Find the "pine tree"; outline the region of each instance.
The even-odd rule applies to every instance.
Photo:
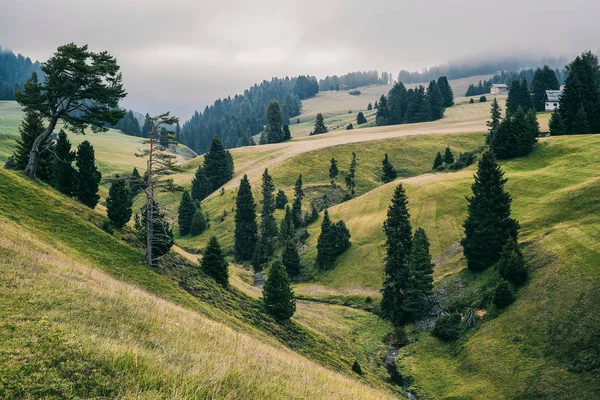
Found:
[[[437,82],[439,89],[442,94],[443,98],[444,98],[443,107],[450,107],[454,105],[454,99],[453,92],[449,84],[447,77],[443,76],[439,77]]]
[[[224,287],[228,287],[228,280],[229,276],[228,271],[228,264],[222,251],[217,238],[212,236],[204,252],[204,255],[201,262],[201,269],[215,280],[219,284]]]
[[[65,132],[61,130],[59,133],[57,142],[55,148],[55,155],[53,163],[53,186],[62,193],[68,196],[73,195],[76,188],[76,180],[77,176],[76,171],[71,164],[75,159],[76,153],[71,150],[71,144]]]
[[[566,134],[566,129],[564,121],[560,112],[557,108],[553,112],[549,121],[549,130],[552,135],[562,135]]]
[[[528,276],[523,257],[516,240],[510,238],[503,247],[497,266],[498,271],[503,278],[516,285],[522,285],[526,281]]]
[[[327,209],[324,212],[324,216],[321,225],[321,230],[317,244],[317,265],[322,269],[331,269],[335,260],[334,245],[332,232],[333,228]]]
[[[463,226],[465,230],[465,237],[461,241],[467,261],[468,268],[473,271],[480,271],[484,270],[497,262],[504,245],[510,238],[516,239],[519,227],[518,222],[510,217],[511,196],[504,189],[504,185],[507,181],[492,152],[485,152],[479,162],[477,173],[472,188],[473,196],[467,198],[468,204],[468,216]]]
[[[362,112],[359,112],[357,115],[357,124],[360,125],[368,122],[367,121],[367,120]]]
[[[522,98],[520,80],[516,79],[511,82],[506,103],[506,110],[507,114],[516,112],[516,111],[521,104],[521,96]]]
[[[312,132],[311,131],[311,135],[323,134],[328,132],[328,128],[325,126],[324,121],[323,115],[319,112],[316,117],[314,128]]]
[[[75,194],[78,200],[87,206],[93,209],[99,201],[100,197],[98,194],[99,185],[102,176],[96,167],[94,151],[93,147],[89,141],[83,141],[78,147],[76,158],[76,165],[78,170],[77,174]]]
[[[129,189],[126,185],[124,179],[117,179],[113,181],[109,190],[109,195],[106,200],[108,218],[116,228],[121,229],[131,219],[132,213],[132,202]]]
[[[19,127],[20,139],[16,139],[16,147],[13,155],[16,169],[23,171],[27,166],[29,159],[31,150],[36,139],[46,128],[42,117],[39,112],[33,111],[28,111],[25,115]],[[41,181],[48,182],[52,181],[53,157],[52,153],[53,149],[52,141],[48,138],[42,145],[38,170],[36,175]]]
[[[385,279],[382,291],[381,311],[384,317],[388,319],[396,326],[400,326],[406,322],[409,316],[403,310],[409,274],[408,262],[412,247],[412,231],[406,195],[401,183],[395,190],[390,207],[388,208],[387,217],[383,227],[386,237]]]
[[[499,125],[501,121],[501,108],[496,98],[495,97],[491,105],[491,120],[486,122],[486,124],[488,127],[488,134],[486,137],[486,144],[490,145],[492,138],[493,134],[495,130]]]
[[[506,307],[514,302],[515,297],[507,281],[502,280],[496,287],[494,292],[492,301],[497,308],[501,309]]]
[[[368,103],[368,105],[367,110],[370,111],[373,109],[373,105],[370,103]]]
[[[199,166],[192,180],[191,195],[193,200],[201,201],[205,199],[212,191],[211,187],[211,183],[206,174],[205,168],[203,166]]]
[[[211,186],[211,192],[216,190],[232,178],[234,173],[233,161],[230,153],[225,148],[222,142],[218,136],[214,136],[210,147],[210,151],[205,154],[204,163],[204,171],[210,182]]]
[[[288,201],[287,197],[282,189],[279,189],[275,198],[275,208],[278,209],[284,209]]]
[[[444,161],[442,156],[440,152],[438,152],[434,160],[433,166],[432,169],[433,171],[437,170],[438,167],[442,166],[442,165]]]
[[[546,90],[560,90],[560,84],[555,73],[548,65],[544,65],[543,67],[536,70],[531,84],[533,95],[535,110],[538,111],[544,111],[545,109],[544,102]]]
[[[257,241],[258,229],[256,218],[256,205],[254,201],[250,183],[246,174],[240,182],[240,186],[237,194],[236,201],[235,230],[235,242],[234,246],[235,258],[240,261],[250,260],[253,256]]]
[[[178,221],[180,236],[184,236],[190,233],[191,226],[194,215],[196,211],[196,208],[192,199],[190,195],[187,191],[184,191],[182,196],[178,210]]]
[[[522,96],[520,105],[523,109],[524,112],[528,112],[530,110],[534,108],[534,106],[532,96],[526,79],[522,79],[521,82],[521,96]]]
[[[286,240],[294,238],[295,234],[294,220],[292,211],[288,204],[285,208],[285,215],[280,225],[279,234],[279,239],[283,244]]]
[[[382,182],[387,183],[388,183],[396,179],[397,175],[397,172],[394,167],[391,163],[388,158],[388,154],[386,153],[382,162],[382,173],[381,178]]]
[[[289,127],[290,126],[286,124],[284,125],[283,126],[283,141],[286,141],[291,139],[291,133]]]
[[[276,100],[272,100],[269,104],[266,110],[265,120],[266,124],[264,130],[265,137],[266,143],[278,143],[284,140],[283,121],[282,111],[280,105]]]
[[[289,276],[292,277],[299,275],[301,267],[299,254],[296,245],[294,241],[289,238],[285,243],[284,249],[282,255],[282,262]]]
[[[455,159],[454,160],[454,155],[451,151],[449,147],[446,147],[443,161],[446,162],[447,165],[454,163]]]
[[[429,103],[423,86],[420,85],[414,89],[410,89],[407,94],[408,100],[408,104],[406,114],[406,123],[413,123],[431,121],[431,115]]]
[[[266,168],[262,176],[262,195],[263,197],[260,230],[262,239],[268,242],[277,236],[277,228],[274,216],[275,206],[273,193],[275,189],[272,179],[268,172]]]
[[[444,98],[435,80],[432,80],[429,84],[427,91],[427,100],[429,104],[430,116],[431,120],[437,120],[442,118],[444,114]]]
[[[145,186],[141,176],[140,175],[138,170],[135,166],[133,169],[128,183],[130,191],[130,197],[135,197],[143,188]]]
[[[174,243],[173,234],[171,227],[167,220],[165,219],[165,215],[161,210],[158,203],[154,202],[153,206],[152,221],[152,238],[151,255],[153,260],[160,258],[169,252]],[[136,213],[135,220],[135,227],[138,233],[138,237],[142,243],[147,243],[147,208],[142,209],[142,215],[141,220]]]
[[[351,235],[343,220],[339,220],[333,225],[332,234],[333,241],[334,245],[334,256],[336,257],[342,254],[346,250],[350,247],[351,243],[350,242]]]
[[[149,137],[149,133],[152,131],[153,127],[153,122],[150,117],[149,114],[146,114],[144,123],[141,129],[141,133],[143,138],[147,138]]]
[[[292,211],[294,226],[295,228],[299,228],[303,225],[302,210],[302,201],[304,197],[303,184],[302,176],[301,173],[295,183],[294,192],[294,201],[292,207]]]
[[[405,122],[405,117],[407,105],[407,96],[408,96],[406,88],[402,82],[398,82],[392,87],[388,93],[387,103],[388,113],[386,123],[389,125],[401,124]]]
[[[192,221],[190,228],[190,236],[196,236],[202,233],[206,230],[208,226],[206,218],[202,212],[200,204],[198,204],[195,211],[193,216]]]
[[[355,195],[355,189],[356,185],[355,180],[355,175],[357,164],[356,155],[353,151],[352,156],[352,158],[349,169],[348,173],[345,178],[346,186],[348,190],[349,190],[352,197],[356,196]]]
[[[267,312],[279,321],[285,321],[292,317],[295,312],[296,308],[295,296],[290,284],[290,279],[282,262],[277,259],[271,266],[269,272],[267,281],[265,283],[263,291],[263,299]]]
[[[337,162],[333,156],[330,161],[329,176],[331,183],[332,186],[335,187],[335,179],[339,173],[339,170],[337,166]]]
[[[587,114],[583,106],[581,106],[578,111],[573,120],[571,124],[571,134],[585,134],[590,133],[590,126],[588,120]]]
[[[377,112],[376,115],[376,122],[377,126],[384,126],[388,124],[387,120],[388,116],[388,111],[387,100],[386,98],[383,94],[380,98],[379,104],[376,103]]]
[[[426,297],[432,293],[433,289],[433,266],[429,250],[429,242],[424,230],[419,227],[415,232],[412,243],[412,247],[408,261],[408,281],[405,296],[405,301],[403,305],[403,310],[409,319],[415,319],[424,311]]]

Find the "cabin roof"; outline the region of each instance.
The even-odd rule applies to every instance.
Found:
[[[552,102],[558,102],[560,101],[560,97],[562,93],[562,91],[560,90],[547,90],[545,96],[547,101]]]

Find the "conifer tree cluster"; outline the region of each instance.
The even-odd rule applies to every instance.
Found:
[[[345,251],[350,245],[350,234],[344,222],[340,220],[334,224],[330,220],[327,209],[325,210],[323,220],[321,226],[321,231],[317,245],[317,265],[322,269],[331,269],[334,265],[335,259]]]
[[[515,113],[509,113],[494,129],[490,131],[488,141],[490,148],[498,159],[506,159],[528,155],[532,151],[535,144],[540,133],[540,129],[535,112],[532,108],[525,114],[520,106]]]
[[[316,117],[314,128],[310,135],[316,135],[326,133],[328,132],[328,128],[325,126],[324,121],[323,115],[319,112]]]
[[[560,84],[555,72],[547,65],[545,65],[541,68],[536,69],[533,79],[531,82],[531,88],[535,111],[545,111],[545,106],[544,100],[546,90],[560,90]]]
[[[122,131],[125,134],[129,136],[142,137],[142,130],[137,119],[134,114],[132,110],[129,110],[121,120],[117,124],[112,127]]]
[[[448,166],[452,165],[455,161],[455,158],[449,146],[448,147],[446,147],[443,157],[440,152],[438,152],[434,160],[433,167],[431,168],[435,171],[440,167],[444,166],[444,163]]]
[[[151,246],[151,254],[152,260],[156,260],[163,256],[169,252],[174,243],[174,237],[171,226],[166,219],[165,213],[161,209],[158,203],[154,202],[152,209],[152,218],[151,223],[152,235],[150,239],[152,243]],[[138,233],[139,240],[143,243],[147,243],[148,238],[147,229],[149,222],[147,218],[147,209],[146,207],[141,210],[141,218],[137,213],[134,218],[135,226]]]
[[[504,185],[507,181],[492,152],[485,152],[479,162],[475,181],[472,186],[473,196],[468,197],[468,214],[464,224],[465,236],[461,241],[468,268],[473,271],[482,271],[495,264],[499,259],[503,248],[509,239],[516,240],[518,235],[519,225],[517,221],[511,218],[511,197],[504,189]]]
[[[19,128],[20,138],[16,142],[16,148],[13,154],[13,158],[16,169],[23,171],[27,166],[29,159],[31,150],[36,139],[46,128],[42,117],[40,113],[36,111],[28,111],[25,115]],[[55,151],[52,141],[48,138],[42,144],[39,165],[37,173],[37,177],[47,183],[52,183],[53,167],[53,162],[54,158],[52,153]]]
[[[534,109],[534,105],[532,95],[530,91],[529,86],[526,80],[522,79],[523,80],[515,80],[511,83],[506,104],[507,115],[515,113],[520,107],[525,113],[532,109]]]
[[[267,107],[265,119],[266,123],[263,131],[261,135],[260,144],[278,143],[290,139],[291,135],[288,126],[283,124],[283,117],[281,108],[279,104],[276,100],[272,100]]]
[[[75,191],[75,184],[77,176],[77,172],[71,163],[75,160],[76,155],[75,151],[71,151],[71,144],[65,132],[62,129],[59,133],[55,148],[55,156],[53,162],[53,178],[52,183],[54,187],[62,193],[68,196],[72,196]]]

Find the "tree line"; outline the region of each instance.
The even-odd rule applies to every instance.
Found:
[[[43,73],[39,62],[33,62],[29,57],[25,57],[20,54],[14,54],[11,50],[3,49],[0,45],[0,100],[15,100],[15,90],[22,89],[25,82],[34,72],[43,80]]]
[[[385,71],[380,74],[377,70],[363,72],[359,71],[350,73],[340,76],[335,75],[331,76],[327,76],[323,79],[319,79],[319,90],[324,91],[346,89],[354,89],[358,87],[367,86],[373,84],[381,84],[386,85],[391,83],[391,74]]]

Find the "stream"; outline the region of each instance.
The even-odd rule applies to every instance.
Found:
[[[409,386],[408,384],[397,371],[396,366],[395,359],[398,354],[398,349],[389,348],[386,353],[384,364],[390,374],[390,378],[393,384],[396,385],[401,386],[403,391],[409,400],[418,400],[417,396],[413,393],[407,390]]]

